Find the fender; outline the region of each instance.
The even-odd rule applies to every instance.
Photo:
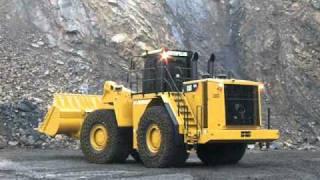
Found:
[[[164,102],[162,98],[155,98],[148,104],[147,108],[153,106],[157,105],[161,105],[164,106],[167,111],[170,118],[174,127],[174,131],[175,137],[174,141],[175,141],[177,145],[182,145],[184,144],[180,142],[184,142],[183,139],[184,138],[183,134],[179,134],[179,125],[177,120],[169,104],[170,103]]]
[[[174,141],[179,145],[183,145],[182,141],[183,142],[184,142],[183,139],[184,138],[183,134],[179,134],[179,125],[177,120],[173,113],[172,109],[171,108],[168,103],[164,103],[164,106],[166,109],[174,126],[174,130],[175,136]]]
[[[131,90],[128,89],[121,85],[119,85],[112,81],[106,81],[104,85],[104,92],[102,98],[103,104],[114,111],[117,121],[119,127],[132,127],[132,105]]]

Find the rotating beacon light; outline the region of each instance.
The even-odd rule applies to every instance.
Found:
[[[171,57],[168,53],[166,48],[163,48],[162,53],[160,55],[160,60],[165,62],[165,64],[168,64],[168,59]]]

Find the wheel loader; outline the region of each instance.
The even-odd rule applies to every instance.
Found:
[[[262,118],[261,96],[264,88],[262,83],[251,81],[234,79],[223,76],[215,76],[214,69],[215,57],[213,53],[208,62],[208,73],[199,78],[197,66],[199,56],[196,52],[177,50],[162,49],[147,51],[131,61],[128,76],[128,87],[109,81],[105,82],[102,95],[67,94],[55,94],[53,104],[48,110],[43,122],[39,124],[38,131],[52,137],[58,134],[63,134],[80,140],[81,150],[88,161],[94,163],[124,163],[130,154],[138,161],[142,162],[146,167],[159,168],[163,167],[182,166],[188,158],[190,152],[195,152],[201,161],[206,165],[227,164],[237,163],[241,159],[245,152],[248,144],[259,142],[270,142],[279,138],[279,130],[264,128]]]

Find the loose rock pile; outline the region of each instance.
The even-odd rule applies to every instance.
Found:
[[[44,116],[44,111],[40,109],[41,106],[35,100],[31,99],[23,99],[17,103],[4,105],[5,104],[0,104],[0,147],[8,147],[6,146],[14,147],[18,146],[20,147],[43,148],[67,148],[78,149],[78,142],[67,137],[59,135],[54,138],[51,138],[36,131],[39,122],[41,122]]]

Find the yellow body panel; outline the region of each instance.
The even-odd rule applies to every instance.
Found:
[[[261,106],[260,93],[258,93],[259,97],[259,102],[258,106],[259,110],[259,119],[256,125],[246,125],[228,126],[226,125],[225,106],[225,97],[224,90],[223,86],[227,84],[246,85],[258,86],[262,84],[260,83],[251,81],[226,79],[205,79],[201,80],[191,81],[184,83],[186,86],[191,85],[195,85],[197,86],[196,90],[184,93],[190,103],[191,108],[199,122],[200,130],[198,141],[199,144],[204,144],[210,142],[216,142],[221,141],[225,142],[238,141],[248,142],[261,141],[271,141],[275,140],[279,138],[279,131],[275,130],[261,129],[263,128],[259,125],[262,124],[261,110]],[[250,132],[250,137],[241,137],[241,132]],[[204,109],[207,105],[207,126],[205,126],[205,115]],[[204,96],[204,88],[205,84],[207,87],[207,94],[208,95]],[[196,134],[196,129],[191,127],[191,134]]]
[[[204,109],[204,101],[207,101],[208,117],[208,129],[223,129],[227,128],[226,124],[225,107],[225,97],[223,85],[227,84],[246,85],[250,85],[257,86],[261,83],[250,81],[241,80],[217,79],[202,79],[204,80],[190,81],[184,83],[185,85],[197,83],[198,87],[196,91],[190,92],[185,93],[187,98],[189,102],[193,102],[191,105],[191,109],[195,112],[199,109]],[[208,92],[207,99],[204,99],[203,92],[204,84],[207,84],[208,88]],[[261,111],[260,94],[259,92],[259,112]],[[257,125],[261,124],[261,113],[260,113],[259,122]],[[202,114],[202,119],[204,119],[204,114]],[[250,128],[255,128],[251,126]]]
[[[103,104],[111,106],[110,107],[110,109],[113,109],[116,115],[118,126],[123,127],[132,127],[133,122],[132,119],[132,103],[131,90],[128,89],[121,85],[119,85],[112,81],[107,81],[104,86],[104,92],[102,98],[102,100]]]

